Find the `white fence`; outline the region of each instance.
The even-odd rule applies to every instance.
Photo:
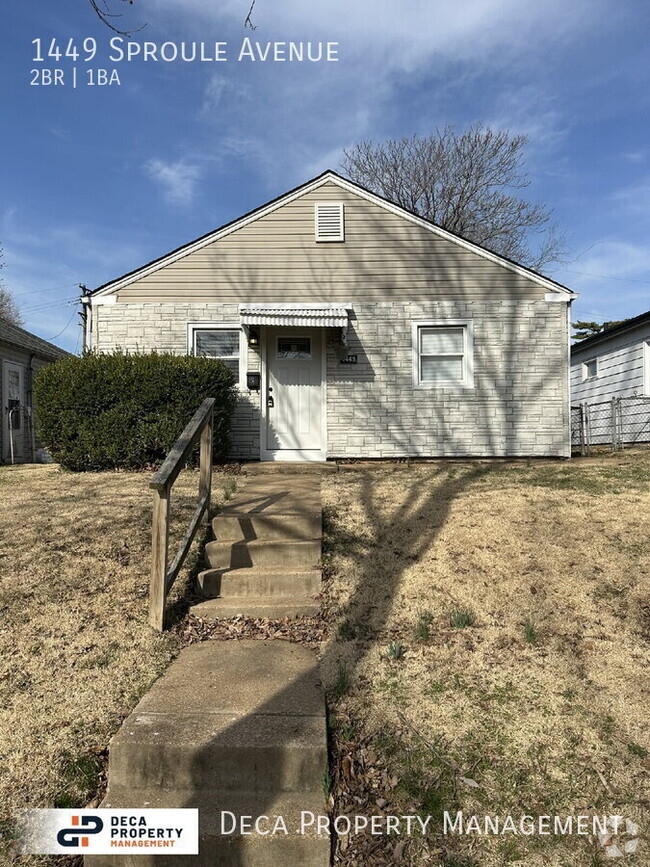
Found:
[[[580,404],[571,408],[572,446],[586,455],[592,446],[609,446],[614,450],[636,444],[650,442],[650,396],[617,397],[607,401]]]

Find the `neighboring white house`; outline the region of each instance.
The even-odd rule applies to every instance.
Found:
[[[574,412],[573,444],[577,445],[585,441],[590,445],[644,442],[650,441],[650,310],[593,336],[575,343],[571,349],[571,401],[574,408],[583,405],[583,410]]]
[[[0,462],[11,463],[34,461],[38,445],[35,432],[33,409],[33,377],[46,364],[70,356],[68,352],[17,326],[0,317],[0,405],[2,409],[2,422],[0,426]]]
[[[584,402],[593,403],[617,397],[650,396],[650,310],[598,334],[575,343],[571,348],[571,400],[573,405]]]
[[[219,358],[236,373],[240,397],[233,424],[232,458],[253,460],[321,460],[337,458],[395,458],[407,456],[570,456],[569,369],[569,305],[574,295],[561,285],[463,239],[329,171],[235,221],[96,289],[87,298],[87,343],[96,351],[164,350]]]

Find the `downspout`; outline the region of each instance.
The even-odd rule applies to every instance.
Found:
[[[31,452],[31,461],[35,462],[35,428],[34,419],[33,396],[33,389],[34,369],[33,365],[35,354],[31,352],[28,365],[28,378],[26,394],[28,415],[30,432]]]
[[[571,306],[577,295],[574,294],[568,299],[567,308],[567,401],[568,453],[567,457],[570,459],[572,456],[572,439],[571,420],[572,416],[571,407],[571,338],[570,334],[571,328]]]

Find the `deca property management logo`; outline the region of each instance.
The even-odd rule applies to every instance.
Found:
[[[73,815],[71,818],[71,828],[62,828],[57,834],[57,841],[59,845],[68,848],[85,848],[89,846],[89,835],[99,834],[103,830],[104,824],[102,819],[97,815]]]
[[[199,854],[198,809],[114,809],[80,810],[45,809],[22,811],[18,823],[18,847],[21,854],[171,854]]]

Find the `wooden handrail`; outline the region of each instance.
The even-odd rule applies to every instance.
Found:
[[[185,560],[204,514],[209,514],[211,487],[213,440],[213,414],[215,398],[207,398],[200,406],[152,479],[150,485],[154,492],[152,531],[152,555],[150,589],[150,624],[161,632],[164,627],[164,613],[166,598]],[[200,437],[198,504],[187,531],[172,562],[169,567],[169,532],[171,488]]]

